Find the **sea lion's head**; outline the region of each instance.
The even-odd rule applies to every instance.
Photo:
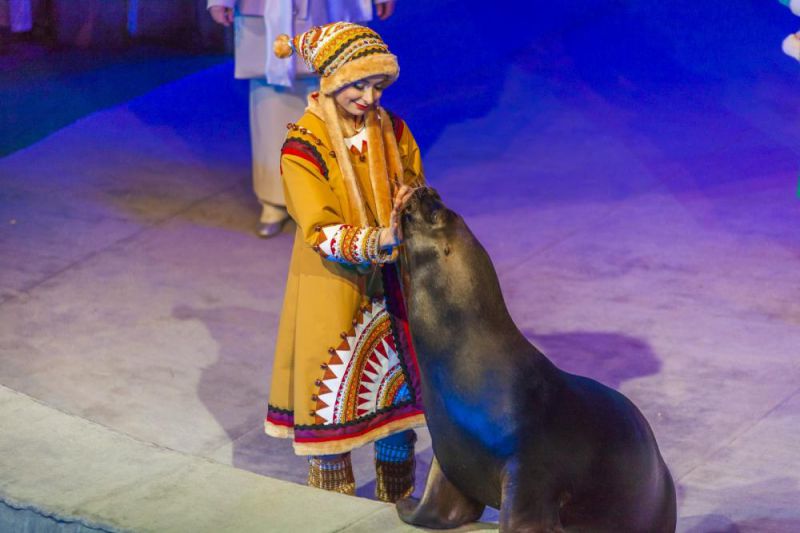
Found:
[[[455,295],[453,272],[463,272],[463,267],[457,264],[462,258],[458,229],[465,226],[460,216],[445,206],[437,192],[432,188],[422,187],[417,189],[406,203],[400,215],[403,240],[400,257],[401,265],[402,285],[415,338],[414,345],[428,353],[439,350],[433,347],[442,340],[435,332],[437,322],[432,318],[445,309],[453,307],[446,301]]]
[[[458,226],[464,225],[459,215],[445,206],[436,190],[428,187],[421,187],[416,190],[413,195],[407,202],[401,214],[401,224],[407,259],[415,258],[411,263],[426,262],[440,256],[446,256],[451,253],[454,234]]]
[[[473,235],[460,215],[446,206],[434,188],[422,187],[417,189],[407,202],[400,216],[403,238],[402,259],[405,269],[414,275],[416,281],[430,284],[434,280],[424,279],[432,276],[439,277],[439,272],[446,270],[451,281],[457,273],[465,281],[470,276],[460,264],[473,262],[475,253],[483,253],[483,249]]]

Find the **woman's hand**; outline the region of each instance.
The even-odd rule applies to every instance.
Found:
[[[381,248],[386,249],[394,247],[398,245],[402,242],[402,229],[399,223],[400,217],[400,213],[413,194],[414,189],[406,185],[402,185],[396,192],[393,202],[393,208],[390,216],[389,227],[382,229],[379,238],[379,244]]]
[[[213,20],[219,24],[228,27],[233,23],[233,18],[234,16],[232,8],[227,7],[219,5],[209,7],[209,12]]]
[[[395,9],[395,0],[389,0],[387,1],[379,2],[375,2],[375,8],[376,16],[381,20],[385,20],[389,18],[393,13]]]

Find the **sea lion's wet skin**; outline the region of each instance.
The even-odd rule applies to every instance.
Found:
[[[450,528],[478,519],[486,504],[500,509],[500,531],[673,532],[676,520],[675,488],[650,428],[640,411],[623,395],[592,380],[560,371],[519,332],[506,308],[491,259],[458,214],[447,208],[432,188],[417,190],[402,213],[404,285],[413,340],[419,361],[426,414],[435,456],[422,499],[399,501],[397,510],[404,521],[425,527]]]

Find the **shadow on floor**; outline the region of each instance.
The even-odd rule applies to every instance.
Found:
[[[180,305],[174,308],[172,315],[175,319],[199,321],[205,326],[217,345],[218,360],[203,369],[197,392],[199,398],[229,436],[232,441],[242,436],[263,418],[262,410],[265,409],[269,375],[267,355],[270,350],[268,336],[262,333],[270,317],[268,313],[243,307],[224,307],[202,308]]]
[[[639,339],[621,334],[594,332],[577,332],[546,334],[538,334],[528,329],[522,333],[538,347],[562,370],[594,379],[617,390],[623,382],[633,379],[656,374],[661,370],[661,363],[647,343]]]

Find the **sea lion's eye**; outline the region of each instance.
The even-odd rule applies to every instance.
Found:
[[[445,245],[444,249],[443,250],[444,255],[447,256],[449,255],[451,251],[449,245]]]

